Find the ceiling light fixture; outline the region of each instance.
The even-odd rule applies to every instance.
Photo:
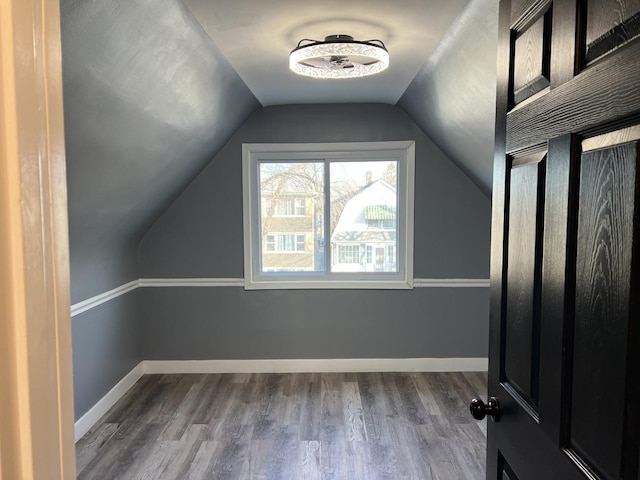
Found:
[[[325,37],[324,41],[301,39],[297,46],[290,54],[290,69],[297,74],[318,78],[356,78],[375,74],[381,72],[389,66],[389,54],[383,42],[379,40],[356,41],[351,35],[332,35]]]

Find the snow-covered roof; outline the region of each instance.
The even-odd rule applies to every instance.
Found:
[[[366,187],[347,202],[331,237],[332,242],[341,241],[395,241],[395,231],[371,229],[366,220],[391,220],[395,218],[397,203],[397,191],[395,187],[383,180],[378,180],[366,186]]]

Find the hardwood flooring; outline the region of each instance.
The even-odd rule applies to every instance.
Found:
[[[484,480],[486,423],[473,420],[467,410],[471,397],[486,394],[486,375],[479,373],[332,373],[328,374],[223,374],[201,375],[146,375],[76,444],[78,479],[149,479],[350,480],[430,480]]]

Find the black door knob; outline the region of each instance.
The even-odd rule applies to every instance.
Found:
[[[481,399],[475,398],[471,401],[470,406],[470,411],[472,416],[477,420],[481,420],[485,418],[485,416],[490,416],[493,421],[499,421],[500,417],[500,406],[498,400],[494,397],[490,397],[486,405]]]

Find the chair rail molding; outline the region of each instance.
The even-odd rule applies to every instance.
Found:
[[[129,282],[106,292],[97,295],[72,305],[71,310],[71,317],[76,316],[127,293],[140,288],[199,288],[206,287],[210,288],[219,287],[226,288],[231,287],[244,288],[245,283],[244,278],[141,278]],[[412,281],[415,288],[489,288],[490,284],[489,279],[468,279],[452,278],[432,279],[416,278]]]

